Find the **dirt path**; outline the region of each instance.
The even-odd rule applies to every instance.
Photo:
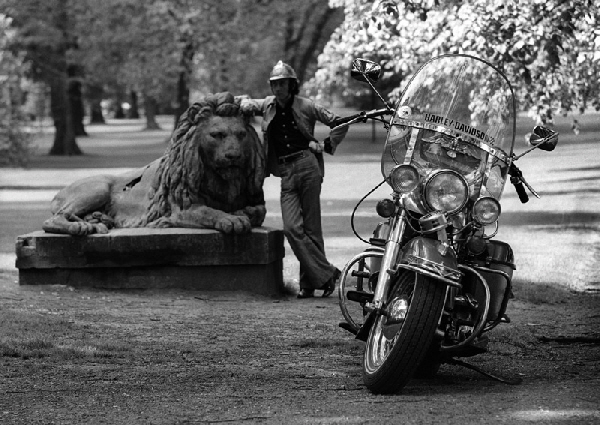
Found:
[[[492,332],[491,353],[467,360],[491,373],[507,377],[522,377],[522,385],[508,386],[461,367],[444,365],[434,380],[413,380],[399,396],[373,396],[363,385],[361,375],[362,344],[337,326],[341,318],[336,298],[297,301],[293,296],[278,298],[258,297],[250,294],[179,292],[113,292],[54,287],[18,287],[14,271],[0,274],[0,317],[5,341],[19,341],[15,322],[29,323],[29,333],[38,337],[22,343],[20,354],[0,343],[0,424],[74,424],[295,423],[435,423],[454,424],[477,423],[600,423],[600,297],[569,294],[562,303],[536,305],[517,301],[508,309],[512,323]]]

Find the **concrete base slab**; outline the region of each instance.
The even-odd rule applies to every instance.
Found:
[[[93,235],[82,237],[52,234],[39,231],[17,237],[16,247],[16,266],[19,271],[19,284],[24,285],[47,284],[61,284],[70,286],[118,289],[179,288],[200,290],[243,291],[268,295],[279,293],[283,290],[283,258],[285,254],[282,230],[260,227],[247,234],[239,235],[225,235],[217,231],[204,229],[115,229],[104,235]]]

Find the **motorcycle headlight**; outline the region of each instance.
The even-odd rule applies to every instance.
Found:
[[[418,185],[420,179],[417,170],[413,166],[407,165],[398,165],[391,170],[389,177],[389,183],[394,190],[395,191],[403,194],[412,192]]]
[[[499,202],[495,199],[491,197],[483,197],[476,201],[473,207],[473,218],[479,223],[483,225],[487,225],[492,224],[498,220],[501,210]]]
[[[455,172],[450,170],[443,170],[435,173],[430,176],[425,184],[424,189],[425,198],[426,202],[431,209],[439,211],[443,211],[451,214],[460,210],[465,205],[468,200],[468,185],[466,181],[462,176]]]

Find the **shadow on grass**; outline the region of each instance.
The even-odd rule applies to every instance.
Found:
[[[536,305],[545,304],[558,304],[565,303],[568,298],[574,296],[574,293],[560,284],[544,283],[537,283],[527,282],[519,280],[515,280],[513,283],[513,292],[516,300],[528,302]]]

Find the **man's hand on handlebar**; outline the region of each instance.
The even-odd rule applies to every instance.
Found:
[[[337,119],[330,127],[332,128],[340,126],[343,124],[356,122],[360,121],[365,122],[369,119],[377,118],[386,115],[392,115],[393,111],[385,108],[381,109],[369,111],[363,111],[357,114]]]

